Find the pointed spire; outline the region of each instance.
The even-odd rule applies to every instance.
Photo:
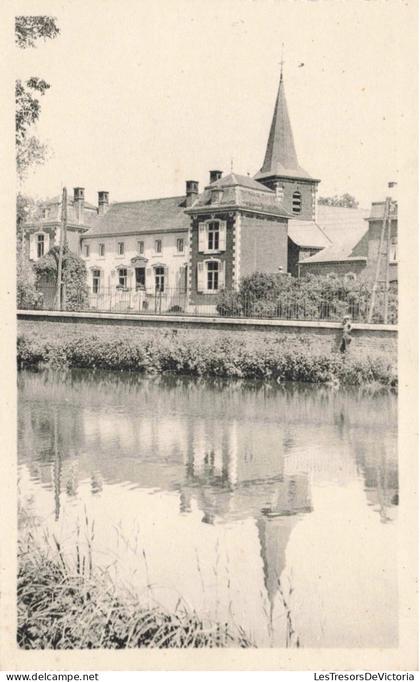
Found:
[[[279,86],[272,121],[265,156],[263,165],[259,172],[255,177],[258,179],[271,176],[311,177],[299,165],[297,157],[285,93],[283,75],[283,56],[282,54]]]

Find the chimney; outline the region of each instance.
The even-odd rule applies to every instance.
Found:
[[[83,224],[83,219],[84,197],[84,188],[80,187],[74,187],[74,209],[75,219],[78,224]]]
[[[210,184],[217,181],[218,180],[222,177],[222,171],[218,170],[210,170]]]
[[[98,214],[102,216],[106,213],[109,207],[109,192],[107,191],[98,191]]]
[[[199,190],[199,185],[198,181],[192,180],[186,180],[186,205],[187,207],[191,206],[197,197]]]

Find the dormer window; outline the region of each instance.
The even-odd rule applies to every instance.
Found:
[[[302,202],[301,194],[299,191],[295,191],[292,196],[292,212],[296,214],[300,213],[302,208],[301,204]]]

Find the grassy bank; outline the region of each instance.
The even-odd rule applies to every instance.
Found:
[[[339,383],[345,385],[379,384],[390,387],[397,387],[397,373],[395,365],[384,352],[363,356],[344,355],[338,352],[328,352],[313,345],[304,337],[277,337],[239,338],[233,334],[220,337],[190,337],[164,332],[144,335],[143,341],[126,339],[103,340],[95,335],[84,335],[79,337],[43,339],[23,334],[18,337],[17,352],[18,366],[23,367],[38,367],[102,369],[155,373],[169,372],[189,375],[251,378],[318,383]]]
[[[174,613],[169,613],[159,605],[144,605],[136,595],[115,586],[107,575],[94,569],[89,562],[78,561],[72,568],[66,561],[58,544],[54,553],[47,543],[42,545],[29,534],[20,543],[17,593],[18,615],[17,643],[20,647],[26,649],[93,649],[99,648],[116,649],[146,647],[151,648],[250,647],[251,643],[240,629],[227,624],[206,622],[197,615],[179,604]]]

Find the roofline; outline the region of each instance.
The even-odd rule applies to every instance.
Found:
[[[271,175],[269,171],[258,177],[258,173],[253,177],[254,181],[261,182],[263,178],[265,181],[273,179],[283,179],[299,181],[310,183],[320,183],[321,179],[312,178],[310,175],[305,177],[301,176],[284,175],[275,173],[271,173]]]
[[[282,213],[274,213],[267,210],[247,207],[239,204],[229,205],[211,205],[195,207],[193,206],[185,210],[185,213],[189,215],[194,213],[205,214],[207,213],[212,214],[218,212],[234,211],[233,210],[265,215],[273,216],[287,220],[292,216],[286,212]]]
[[[131,231],[102,233],[98,233],[84,234],[82,239],[91,238],[100,238],[120,236],[129,236],[153,234],[180,233],[180,232],[187,233],[189,228],[185,226],[185,228],[174,229],[176,228],[157,229],[142,231]]]
[[[54,227],[61,227],[62,224],[60,220],[55,221],[40,223],[24,223],[23,225],[24,229],[31,229],[33,228],[38,229]],[[90,225],[74,223],[66,223],[66,229],[73,228],[80,230],[87,230],[92,229]]]
[[[324,263],[328,264],[329,263],[354,262],[367,262],[367,257],[352,257],[340,258],[321,260],[312,260],[312,256],[311,259],[305,259],[301,261],[298,261],[298,264],[303,264]]]
[[[328,247],[323,246],[308,244],[301,244],[296,241],[289,235],[288,236],[288,237],[295,245],[299,247],[312,249],[316,249],[319,251],[323,250],[324,249]]]
[[[109,211],[112,207],[129,204],[140,203],[173,199],[186,199],[186,195],[184,194],[182,195],[178,195],[167,197],[160,197],[149,199],[142,199],[126,201],[112,202],[109,206]]]

